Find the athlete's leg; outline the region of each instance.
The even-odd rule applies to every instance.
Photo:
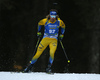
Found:
[[[58,40],[54,39],[50,41],[52,42],[49,44],[50,50],[50,56],[48,66],[46,70],[47,73],[51,73],[52,72],[51,69],[52,64],[54,59],[54,55],[57,48],[57,41]]]
[[[45,38],[43,38],[40,43],[37,49],[37,51],[35,55],[34,55],[32,59],[31,64],[34,64],[40,56],[46,47],[47,47],[49,43],[47,39]]]
[[[40,56],[44,50],[48,45],[49,44],[47,39],[46,41],[46,38],[43,38],[40,43],[37,49],[37,51],[35,55],[33,57],[30,64],[29,65],[23,72],[29,72],[32,68],[34,64]]]
[[[53,40],[52,41],[49,45],[50,49],[50,56],[49,61],[52,65],[54,59],[54,55],[57,48],[57,40],[55,39]]]

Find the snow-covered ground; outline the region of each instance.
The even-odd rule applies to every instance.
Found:
[[[0,72],[0,80],[100,80],[100,74],[83,74],[69,73],[71,74],[67,73],[57,73],[51,74],[41,73],[43,72],[39,73],[41,72],[37,73],[39,72],[29,73],[18,73],[4,72]]]

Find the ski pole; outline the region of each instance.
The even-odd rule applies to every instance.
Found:
[[[70,62],[70,60],[69,60],[64,48],[63,44],[61,40],[59,40],[63,50],[66,58],[68,62],[69,64]]]
[[[34,50],[33,55],[34,55],[38,46],[40,39],[40,37],[39,37],[36,45]]]

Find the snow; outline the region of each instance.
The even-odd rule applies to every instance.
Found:
[[[0,80],[100,80],[100,74],[80,74],[76,73],[78,74],[74,73],[61,73],[47,74],[43,72],[39,72],[25,73],[20,73],[6,72],[0,72]]]

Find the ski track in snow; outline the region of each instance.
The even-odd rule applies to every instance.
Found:
[[[0,80],[100,80],[100,74],[85,74],[71,73],[61,73],[47,74],[43,72],[39,72],[25,73],[20,73],[6,72],[0,72]]]

